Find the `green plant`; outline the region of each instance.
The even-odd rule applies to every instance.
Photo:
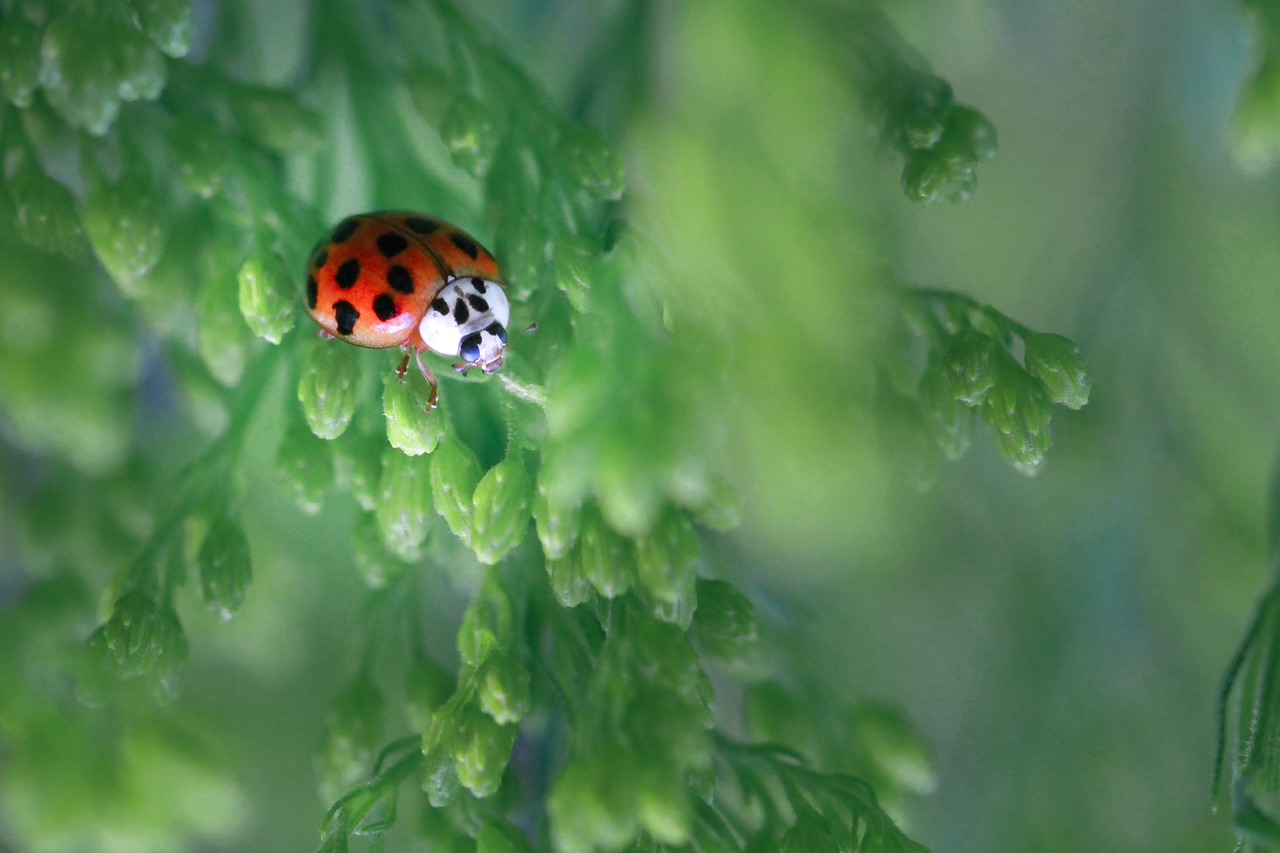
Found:
[[[848,129],[753,139],[736,163],[712,158],[702,137],[656,120],[649,92],[656,11],[638,2],[618,10],[567,109],[554,104],[486,28],[450,0],[397,0],[367,16],[359,3],[325,0],[308,9],[300,80],[263,85],[261,6],[224,2],[200,62],[183,61],[193,37],[186,2],[14,2],[0,4],[1,141],[8,191],[0,200],[0,242],[12,286],[0,290],[0,315],[27,318],[3,344],[4,417],[13,442],[40,465],[44,478],[15,532],[32,578],[6,621],[0,666],[17,689],[0,698],[0,742],[13,757],[4,794],[15,837],[33,847],[171,849],[190,836],[230,837],[244,803],[227,767],[162,705],[177,700],[191,651],[180,612],[193,591],[219,620],[235,619],[273,563],[249,524],[248,496],[275,477],[303,514],[337,501],[351,510],[351,558],[369,589],[366,613],[346,638],[355,668],[329,710],[315,768],[328,809],[320,849],[338,851],[365,835],[377,850],[398,832],[449,850],[921,850],[899,827],[905,801],[933,784],[921,740],[897,711],[828,695],[771,658],[770,639],[787,630],[757,613],[704,543],[737,524],[742,510],[722,463],[732,433],[719,414],[737,405],[730,379],[761,367],[757,337],[767,329],[794,343],[814,320],[813,274],[847,276],[850,285],[849,326],[802,357],[838,351],[853,368],[848,397],[879,416],[893,457],[926,481],[938,458],[962,455],[979,410],[1003,455],[1021,471],[1035,472],[1048,448],[1050,405],[1084,406],[1090,387],[1076,347],[955,292],[901,288],[856,250],[839,272],[808,268],[837,194],[819,189],[766,224],[753,219],[755,194],[779,194],[832,169]],[[320,340],[300,321],[297,281],[307,249],[354,196],[384,207],[421,205],[492,238],[522,320],[539,328],[512,344],[508,366],[489,380],[450,377],[432,413],[417,377],[392,378],[393,356]],[[884,17],[871,7],[808,1],[800,16],[759,3],[737,10],[681,9],[688,31],[775,45],[756,71],[794,70],[843,107],[861,102],[903,162],[901,189],[911,201],[968,201],[995,142],[992,125],[907,52]],[[159,427],[135,421],[134,376],[163,373],[184,414],[182,450],[150,444]],[[712,138],[751,118],[722,66],[682,51],[691,84],[721,95]],[[423,600],[441,572],[471,591],[453,647],[441,652]],[[634,109],[649,194],[633,206],[617,136],[616,104]],[[729,189],[723,221],[689,229],[681,199]],[[70,816],[63,762],[41,767],[48,753],[87,756]],[[717,705],[712,673],[744,694],[741,713]],[[793,245],[795,265],[778,268],[767,235]],[[765,106],[805,127],[808,104]],[[73,676],[79,707],[53,726]],[[805,311],[773,310],[785,292],[800,293]],[[726,168],[753,174],[749,187],[719,179]],[[64,537],[66,517],[93,521]],[[95,627],[88,602],[103,589]],[[181,782],[164,787],[154,763]]]

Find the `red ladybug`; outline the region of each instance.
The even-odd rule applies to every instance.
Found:
[[[403,347],[413,353],[432,390],[428,406],[435,406],[438,384],[430,368],[419,357],[427,350],[463,359],[454,369],[478,366],[489,374],[502,366],[510,311],[496,259],[473,238],[447,222],[417,212],[377,211],[345,218],[317,247],[309,260],[305,296],[307,311],[326,333],[358,346],[370,348]],[[406,354],[397,371],[403,376],[410,354]]]

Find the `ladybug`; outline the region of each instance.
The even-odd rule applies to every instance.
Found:
[[[402,379],[412,352],[431,389],[428,408],[436,405],[438,382],[420,355],[427,350],[463,359],[452,366],[461,373],[474,366],[489,374],[502,366],[510,311],[497,263],[491,254],[465,232],[435,217],[404,211],[377,211],[346,217],[317,246],[308,261],[305,294],[306,309],[326,334],[365,348],[401,347],[407,352],[396,371]]]

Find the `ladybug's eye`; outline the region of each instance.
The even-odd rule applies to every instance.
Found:
[[[462,338],[460,346],[460,354],[463,360],[469,363],[474,363],[478,361],[480,353],[481,334],[477,332],[468,335]]]

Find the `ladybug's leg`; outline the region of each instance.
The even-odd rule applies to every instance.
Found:
[[[464,362],[458,362],[451,365],[453,369],[463,376],[465,376],[470,367],[475,366]]]
[[[395,371],[399,380],[403,381],[404,377],[406,373],[410,358],[410,354],[406,353]]]
[[[430,394],[427,405],[427,411],[430,411],[436,407],[438,394],[438,383],[433,373],[428,365],[424,363],[421,357],[421,353],[416,353],[415,359],[420,370],[428,383],[430,387]],[[405,355],[405,363],[407,364],[408,356]]]

